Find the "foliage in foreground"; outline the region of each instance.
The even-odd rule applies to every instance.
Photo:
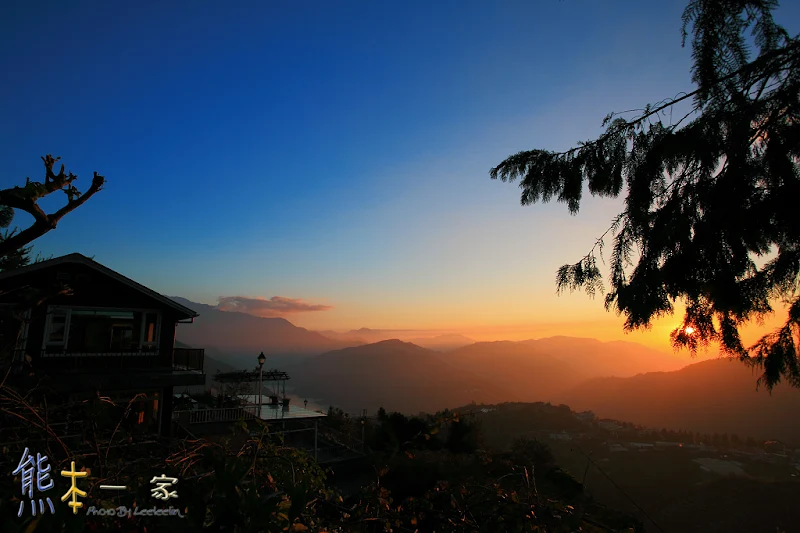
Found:
[[[556,277],[559,290],[583,288],[591,295],[604,290],[597,255],[602,259],[604,238],[613,232],[614,244],[610,259],[610,289],[605,298],[605,306],[625,316],[625,329],[647,328],[655,318],[672,313],[677,302],[687,305],[682,326],[672,332],[673,346],[692,350],[717,341],[727,354],[764,369],[760,381],[770,388],[783,379],[800,387],[798,336],[800,332],[800,224],[795,203],[800,191],[800,40],[775,23],[771,14],[778,2],[770,0],[691,0],[683,15],[683,41],[691,34],[694,92],[645,107],[641,115],[630,120],[612,113],[604,120],[605,134],[564,152],[529,150],[511,156],[490,171],[492,179],[521,180],[523,206],[553,198],[566,203],[572,215],[578,212],[585,181],[592,195],[619,197],[626,187],[625,208],[583,259],[560,268]],[[770,313],[777,303],[789,306],[786,324],[748,349],[742,344],[739,328]],[[681,115],[680,103],[693,98],[693,106],[678,120]],[[750,38],[758,51],[751,61]]]
[[[432,418],[423,431],[397,448],[388,447],[375,455],[373,481],[356,494],[345,498],[329,484],[329,474],[303,452],[270,439],[267,426],[240,421],[232,435],[219,440],[187,439],[170,444],[146,442],[114,417],[127,409],[102,398],[85,403],[83,441],[71,444],[48,426],[59,418],[60,408],[31,403],[31,397],[20,396],[7,386],[0,388],[1,412],[6,418],[13,412],[31,421],[16,430],[28,445],[37,438],[55,473],[68,468],[71,461],[89,473],[81,482],[88,494],[84,502],[97,508],[168,507],[171,502],[155,502],[150,493],[150,477],[163,474],[179,478],[179,498],[174,505],[185,517],[87,516],[83,508],[77,515],[57,499],[64,490],[52,491],[56,512],[16,518],[20,496],[20,477],[0,477],[0,531],[12,533],[107,531],[139,532],[190,531],[251,533],[297,531],[361,532],[394,531],[491,532],[556,531],[608,531],[636,526],[636,522],[601,508],[584,495],[579,483],[553,466],[541,444],[522,441],[512,454],[491,454],[478,450],[467,451],[463,443],[474,442],[474,426],[459,421],[454,413]],[[5,444],[0,467],[9,472],[15,468],[24,447],[20,440]],[[129,486],[131,491],[119,493],[98,490],[101,483]],[[445,435],[443,448],[433,449],[427,444],[438,438],[440,428]],[[449,428],[454,425],[464,427],[454,434]],[[386,417],[398,423],[402,415]],[[390,442],[400,442],[396,435]]]

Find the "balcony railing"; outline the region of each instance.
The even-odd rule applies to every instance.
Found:
[[[49,369],[78,370],[83,371],[129,369],[145,369],[165,367],[164,357],[160,356],[158,351],[146,352],[117,351],[99,352],[86,352],[68,351],[56,352],[51,347],[40,352],[38,357],[34,357],[34,365]]]
[[[40,352],[33,363],[49,369],[100,370],[131,369],[145,369],[170,368],[174,370],[183,370],[202,371],[204,363],[204,349],[174,348],[171,359],[163,356],[157,351],[119,351],[97,352],[74,352],[68,351],[56,352],[51,347]]]
[[[174,348],[172,365],[174,370],[189,370],[202,371],[204,367],[204,349],[186,348]]]
[[[241,407],[201,409],[187,411],[173,411],[173,420],[181,421],[182,415],[188,417],[188,423],[192,424],[222,422],[231,422],[243,419],[249,419],[256,418],[256,409],[252,406],[245,406]]]

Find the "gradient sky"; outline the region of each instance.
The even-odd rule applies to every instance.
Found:
[[[42,177],[41,154],[60,155],[85,189],[95,169],[108,178],[105,189],[35,244],[47,256],[78,251],[160,292],[214,305],[220,297],[291,298],[333,309],[285,314],[292,323],[313,329],[414,328],[460,331],[479,339],[539,337],[556,334],[632,340],[663,348],[678,318],[660,322],[650,333],[624,336],[619,319],[582,294],[555,296],[555,269],[584,255],[621,207],[621,201],[590,199],[575,218],[559,203],[521,208],[517,185],[489,180],[488,170],[513,152],[533,148],[564,149],[596,135],[607,112],[637,108],[690,89],[690,51],[680,47],[680,16],[686,1],[596,1],[278,2],[256,1],[30,2],[14,0],[0,4],[0,157],[4,164],[3,187]],[[776,14],[780,24],[800,19],[800,5],[787,2]]]

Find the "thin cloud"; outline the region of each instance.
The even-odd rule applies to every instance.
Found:
[[[325,311],[334,308],[328,305],[307,303],[299,299],[294,299],[277,296],[268,299],[264,298],[255,298],[240,296],[231,296],[229,297],[219,297],[219,302],[217,308],[224,311],[232,311],[245,313],[261,317],[276,317],[288,314],[317,311]]]

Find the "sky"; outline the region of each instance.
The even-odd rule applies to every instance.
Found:
[[[104,189],[34,244],[36,252],[57,256],[78,251],[159,292],[201,302],[277,314],[308,329],[416,329],[465,333],[478,341],[566,335],[629,340],[668,350],[668,332],[680,322],[678,316],[657,322],[651,331],[625,335],[620,318],[603,310],[602,298],[555,294],[555,269],[584,255],[622,207],[621,200],[587,198],[576,217],[558,203],[521,207],[518,185],[490,180],[488,170],[516,151],[535,148],[562,150],[600,134],[603,116],[690,91],[690,49],[681,47],[680,18],[685,2],[563,0],[483,2],[172,1],[35,3],[13,0],[0,4],[0,157],[4,164],[2,186],[44,179],[40,155],[58,155],[85,190],[95,170],[108,179]],[[792,30],[800,8],[786,1],[775,17]],[[63,198],[49,198],[43,205],[55,210]],[[24,227],[31,219],[20,213],[14,222]]]

